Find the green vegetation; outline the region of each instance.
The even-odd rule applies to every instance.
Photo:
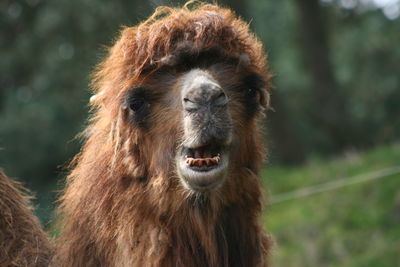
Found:
[[[274,252],[273,260],[276,266],[342,266],[400,266],[400,190],[400,173],[379,179],[348,186],[298,199],[290,200],[268,206],[265,215],[265,226],[273,235],[277,243]],[[358,175],[400,165],[400,144],[394,144],[378,148],[366,153],[349,153],[342,158],[324,162],[314,160],[304,166],[292,168],[276,166],[266,167],[263,174],[264,184],[269,196],[273,196],[298,189],[339,179]]]

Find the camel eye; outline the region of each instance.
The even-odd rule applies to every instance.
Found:
[[[146,92],[144,88],[136,87],[131,89],[128,95],[126,101],[125,107],[129,108],[129,118],[130,116],[132,122],[140,126],[144,126],[147,118],[150,112],[150,105],[147,99]]]
[[[264,84],[264,82],[262,78],[256,73],[250,73],[244,77],[243,82],[243,93],[245,97],[244,96],[245,113],[248,118],[252,118],[255,113],[259,110],[260,102],[262,93],[261,88],[263,88]]]
[[[140,110],[144,106],[146,102],[144,98],[136,98],[129,101],[129,107],[132,111],[136,112]]]
[[[259,91],[259,89],[253,87],[249,87],[248,89],[247,87],[246,93],[247,97],[251,98],[255,98],[257,95]]]

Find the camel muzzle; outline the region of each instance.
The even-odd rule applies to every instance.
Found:
[[[189,189],[199,192],[210,191],[220,186],[223,182],[226,175],[229,159],[229,155],[232,132],[231,119],[228,110],[229,99],[223,89],[207,70],[194,69],[184,75],[181,90],[181,99],[183,110],[183,123],[184,133],[182,145],[177,154],[177,170],[184,186]]]

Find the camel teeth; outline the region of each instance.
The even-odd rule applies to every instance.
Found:
[[[205,158],[206,165],[209,166],[211,165],[210,159],[208,157],[206,160]]]
[[[186,156],[185,157],[185,161],[186,165],[200,167],[205,167],[203,166],[209,167],[214,165],[218,165],[221,159],[220,158],[219,153],[218,155],[211,158],[194,158]]]
[[[199,167],[201,167],[202,163],[201,165],[201,160],[195,159],[193,161],[193,165]]]
[[[187,158],[185,162],[186,164],[192,166],[194,161],[194,159],[192,158]]]
[[[199,159],[199,167],[203,167],[204,166],[206,162],[202,159]]]

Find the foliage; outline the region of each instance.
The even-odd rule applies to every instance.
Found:
[[[265,226],[274,236],[277,243],[272,258],[276,266],[398,266],[400,259],[398,252],[400,245],[400,193],[398,189],[400,185],[400,173],[380,179],[352,185],[302,198],[286,201],[268,206],[265,215]],[[306,166],[289,168],[285,167],[273,167],[265,168],[263,176],[265,186],[268,190],[268,195],[273,196],[305,187],[374,171],[399,165],[400,151],[400,144],[382,146],[366,153],[359,154],[355,152],[350,153],[342,158],[329,161],[312,160]]]
[[[399,18],[392,20],[387,19],[380,10],[374,9],[362,12],[356,9],[345,9],[335,2],[330,4],[325,4],[322,8],[326,15],[328,35],[330,43],[330,58],[340,92],[347,100],[351,121],[350,125],[343,124],[352,142],[347,148],[363,148],[375,145],[395,139],[399,135],[400,127],[400,113],[399,76],[397,71],[400,67],[400,50],[394,45],[400,41],[399,31],[400,27]],[[252,1],[253,26],[264,42],[268,51],[272,69],[276,72],[275,83],[276,89],[272,96],[272,103],[276,113],[287,113],[285,120],[289,121],[293,126],[289,136],[301,142],[289,153],[295,153],[299,146],[304,149],[307,155],[328,155],[335,151],[336,140],[325,132],[321,125],[314,120],[315,114],[327,112],[326,110],[314,110],[311,71],[305,63],[304,52],[301,48],[301,33],[299,12],[293,1]],[[271,141],[273,161],[282,153],[282,144],[278,144]],[[278,95],[285,101],[285,105],[274,105],[274,95]],[[277,126],[269,122],[268,129]]]

